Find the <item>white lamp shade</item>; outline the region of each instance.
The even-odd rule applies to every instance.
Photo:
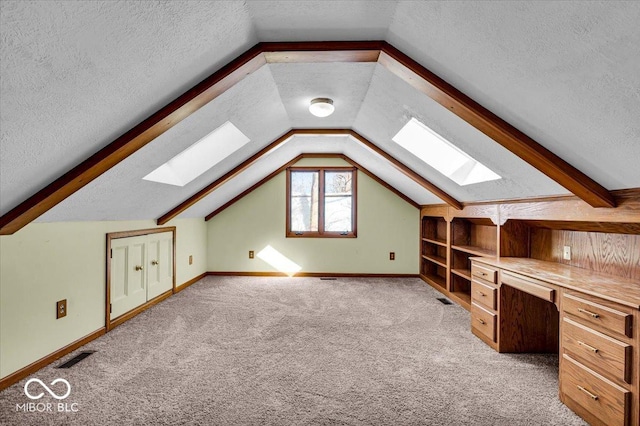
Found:
[[[309,111],[314,115],[318,117],[326,117],[330,115],[334,112],[335,108],[331,99],[327,98],[316,98],[311,101],[309,108]]]

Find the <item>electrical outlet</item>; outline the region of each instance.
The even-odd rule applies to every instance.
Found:
[[[395,259],[395,252],[390,252],[389,255],[389,259],[392,261],[396,260]]]
[[[255,251],[251,250],[249,252],[249,259],[254,259],[254,252]]]
[[[193,257],[191,254],[189,257],[189,265],[192,265],[193,263]]]
[[[563,253],[563,259],[566,260],[571,260],[571,247],[569,246],[564,246]]]
[[[67,300],[65,299],[61,300],[56,303],[56,319],[64,318],[67,314]]]

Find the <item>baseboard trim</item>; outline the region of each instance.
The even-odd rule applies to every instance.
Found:
[[[32,363],[9,375],[1,379],[0,380],[0,391],[10,386],[25,378],[58,359],[70,353],[84,345],[92,341],[106,333],[106,328],[103,327],[81,338],[58,350]]]
[[[151,300],[141,305],[111,321],[107,325],[107,331],[109,331],[134,317],[150,308],[171,296],[173,294],[173,288],[163,293]]]
[[[294,277],[350,277],[373,278],[419,278],[419,274],[396,274],[374,273],[346,273],[324,272],[302,272],[294,274]],[[254,276],[277,277],[287,277],[288,274],[280,272],[252,272],[222,271],[210,271],[205,274],[212,276]]]
[[[205,272],[187,281],[178,287],[176,287],[174,294],[179,292],[187,288],[198,281],[205,277],[210,273],[206,272]]]

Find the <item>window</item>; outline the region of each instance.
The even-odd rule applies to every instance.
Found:
[[[222,125],[147,175],[142,179],[177,186],[184,186],[248,143],[251,140],[230,122],[226,122]]]
[[[455,146],[440,135],[413,117],[392,139],[394,141],[420,159],[461,186],[500,179],[500,176]]]
[[[330,168],[291,168],[287,170],[287,237],[356,237],[356,168]]]

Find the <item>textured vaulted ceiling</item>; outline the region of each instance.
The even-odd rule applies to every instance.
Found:
[[[208,75],[260,41],[353,40],[386,40],[607,188],[616,189],[640,186],[640,32],[640,2],[323,2],[255,1],[241,2],[20,2],[2,1],[0,29],[0,214],[3,214],[101,148]],[[376,63],[326,64],[268,64],[40,217],[43,221],[146,219],[158,217],[228,171],[291,128],[352,128],[462,202],[559,194],[568,191]],[[203,217],[302,152],[345,153],[418,203],[433,203],[439,200],[349,137],[295,137],[183,213],[183,217]],[[459,187],[390,140],[411,117],[416,117],[505,178],[498,181]],[[183,188],[142,181],[142,177],[228,120],[251,138],[251,142]],[[310,98],[326,95],[334,99],[337,113],[326,119],[313,118],[306,109]]]

